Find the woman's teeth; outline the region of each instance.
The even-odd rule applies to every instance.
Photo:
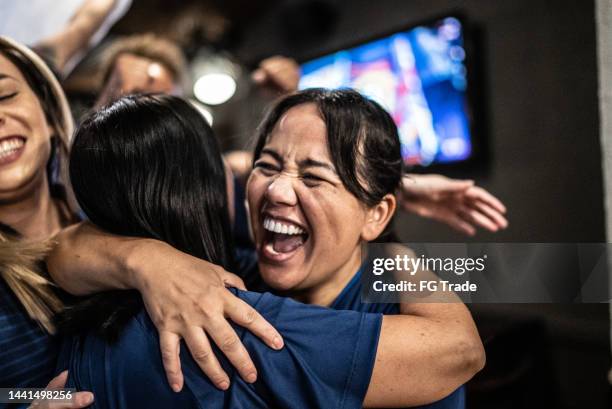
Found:
[[[284,234],[289,235],[295,235],[304,234],[305,232],[303,229],[294,225],[290,224],[283,223],[279,221],[276,221],[270,218],[266,218],[263,223],[263,227],[267,230],[276,233]]]
[[[0,158],[11,155],[12,154],[23,146],[25,142],[19,138],[12,138],[4,140],[0,143]]]

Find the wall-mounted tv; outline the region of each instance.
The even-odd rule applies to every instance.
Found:
[[[336,88],[349,87],[354,88],[377,101],[391,113],[398,127],[402,145],[402,155],[407,165],[423,166],[464,163],[473,160],[477,149],[472,124],[472,108],[469,103],[468,88],[467,56],[463,19],[449,16],[400,31],[310,60],[301,65],[302,75],[299,85],[300,89],[315,87]]]

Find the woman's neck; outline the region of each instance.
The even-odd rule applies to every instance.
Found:
[[[301,302],[328,307],[333,303],[354,276],[360,267],[362,262],[361,257],[361,245],[355,249],[345,264],[341,267],[331,274],[329,280],[325,281],[319,285],[294,295],[291,297]]]
[[[60,210],[58,205],[51,196],[47,181],[46,174],[35,188],[31,189],[31,193],[24,195],[19,199],[13,202],[7,201],[0,205],[0,222],[5,224],[14,229],[27,239],[38,240],[43,240],[48,238],[60,231],[62,227]]]

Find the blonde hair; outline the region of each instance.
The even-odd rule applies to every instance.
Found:
[[[19,300],[31,318],[39,323],[41,327],[51,334],[55,334],[55,326],[53,322],[53,316],[63,308],[63,304],[53,291],[53,285],[40,271],[39,264],[50,249],[50,242],[29,242],[10,238],[4,234],[0,233],[0,275]]]

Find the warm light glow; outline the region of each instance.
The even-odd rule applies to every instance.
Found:
[[[203,75],[195,82],[193,90],[194,94],[199,101],[209,105],[218,105],[223,103],[230,99],[234,94],[236,90],[236,82],[230,75],[223,73],[212,73]]]

